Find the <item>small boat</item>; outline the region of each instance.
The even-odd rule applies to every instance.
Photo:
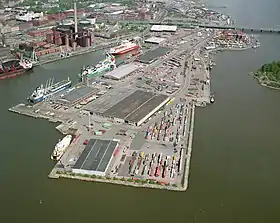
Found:
[[[214,103],[215,102],[215,98],[214,95],[210,95],[210,103]]]

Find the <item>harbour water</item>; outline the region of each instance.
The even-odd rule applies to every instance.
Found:
[[[8,112],[8,108],[26,98],[38,84],[44,83],[53,76],[58,80],[70,77],[76,80],[82,64],[89,63],[102,59],[102,53],[89,54],[35,68],[34,73],[10,80],[0,82],[1,117],[0,166],[0,193],[1,199],[0,216],[3,221],[36,223],[53,222],[118,222],[182,222],[219,223],[278,222],[280,218],[280,201],[279,196],[280,180],[279,175],[280,139],[278,135],[280,123],[278,116],[280,112],[280,92],[260,87],[248,74],[266,62],[280,58],[280,35],[260,35],[261,48],[246,51],[225,52],[216,56],[216,66],[213,70],[211,86],[215,94],[216,103],[207,108],[196,109],[195,129],[189,186],[188,191],[183,193],[153,190],[67,180],[51,180],[46,177],[53,165],[49,158],[56,141],[61,135],[46,121],[21,116]],[[240,0],[207,0],[214,5],[227,5],[226,10],[237,20],[236,24],[263,28],[277,26],[280,20],[278,0],[269,1],[251,0],[245,2]]]

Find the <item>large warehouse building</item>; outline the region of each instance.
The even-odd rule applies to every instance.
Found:
[[[150,31],[155,32],[176,32],[177,30],[177,26],[161,25],[153,25],[150,30]]]
[[[158,95],[154,93],[150,92],[140,91],[142,90],[137,90],[132,93],[122,100],[105,111],[101,115],[111,118],[115,121],[122,123],[128,123],[134,125],[139,126],[143,123],[163,106],[171,99],[165,95]]]
[[[153,37],[146,39],[145,40],[146,43],[159,44],[164,42],[167,40],[165,38]]]
[[[149,64],[153,63],[155,61],[160,57],[166,55],[169,51],[170,53],[170,49],[165,47],[159,47],[153,50],[151,50],[145,53],[139,57],[138,61],[142,63]]]
[[[105,74],[104,73],[104,77],[116,80],[120,80],[128,76],[138,69],[140,67],[136,64],[132,64],[134,63],[130,64],[126,64],[119,67]]]
[[[95,139],[90,139],[84,150],[78,159],[76,163],[72,169],[72,172],[78,174],[85,174],[90,175],[105,176],[106,173],[108,169],[109,165],[113,158],[114,152],[117,148],[118,146],[118,142],[116,141],[107,140]]]

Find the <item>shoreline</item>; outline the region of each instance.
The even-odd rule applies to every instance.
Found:
[[[271,82],[278,83],[274,81],[268,81],[270,80],[264,81],[261,80],[261,77],[255,76],[257,75],[263,75],[262,73],[256,72],[251,72],[248,74],[258,81],[259,85],[260,85],[267,88],[275,90],[280,90],[280,87],[274,87],[269,85],[268,86],[269,82]],[[280,83],[279,84],[280,86]]]

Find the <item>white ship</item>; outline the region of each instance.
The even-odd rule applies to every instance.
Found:
[[[57,160],[56,161],[61,159],[62,156],[70,144],[72,139],[72,136],[70,135],[66,135],[62,140],[57,143],[55,147],[51,156],[52,161],[53,160]]]

